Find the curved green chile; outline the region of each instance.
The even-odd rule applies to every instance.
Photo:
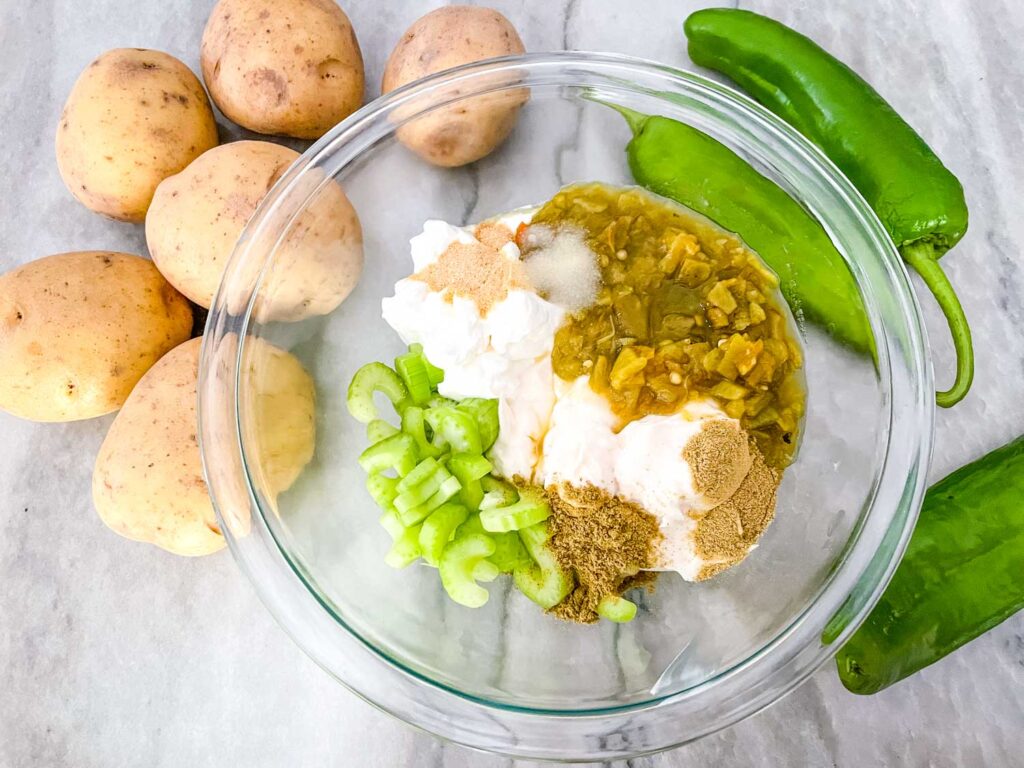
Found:
[[[808,38],[774,20],[752,12],[730,9],[706,9],[691,14],[684,23],[690,57],[696,63],[722,72],[818,146],[839,167],[871,205],[909,265],[921,274],[946,316],[957,352],[956,382],[948,391],[937,393],[938,404],[949,408],[967,394],[973,377],[973,351],[968,323],[954,291],[937,266],[937,259],[962,238],[968,227],[968,211],[962,186],[925,142],[867,82]]]
[[[693,127],[666,117],[648,116],[617,106],[613,107],[625,116],[634,134],[627,147],[628,162],[635,181],[650,190],[674,200],[707,217],[725,229],[736,233],[779,275],[781,291],[795,312],[824,327],[834,338],[860,351],[873,351],[873,339],[856,282],[843,259],[820,224],[784,190],[764,176],[726,146]]]
[[[927,491],[919,519],[906,553],[882,597],[863,624],[840,651],[836,660],[840,678],[847,689],[858,694],[872,694],[928,666],[1024,608],[1024,436],[949,475]]]

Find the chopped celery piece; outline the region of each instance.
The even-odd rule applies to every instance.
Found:
[[[515,584],[525,596],[546,609],[552,608],[564,599],[572,589],[572,581],[559,565],[554,554],[547,546],[547,541],[550,536],[547,521],[519,530],[521,540],[534,562],[530,565],[518,568],[513,573]]]
[[[398,494],[394,501],[394,505],[400,514],[406,513],[412,508],[425,503],[437,493],[444,481],[451,476],[442,467],[438,467],[432,475],[408,490]]]
[[[482,451],[489,449],[494,443],[498,436],[499,428],[499,414],[498,403],[497,399],[468,398],[459,402],[457,406],[458,409],[472,415],[477,424],[481,439]]]
[[[394,469],[400,477],[408,474],[416,465],[418,458],[415,442],[412,437],[403,433],[398,433],[375,444],[363,451],[358,460],[362,468],[369,474],[380,472],[389,469]]]
[[[395,369],[405,385],[414,404],[421,405],[427,402],[431,397],[433,393],[424,357],[421,352],[409,352],[395,358]]]
[[[481,484],[485,493],[499,493],[503,504],[511,504],[519,499],[519,494],[515,487],[511,484],[505,481],[492,476],[486,476],[481,478]]]
[[[451,539],[454,532],[467,518],[468,512],[465,508],[457,504],[446,503],[441,506],[431,513],[423,523],[419,535],[419,542],[424,560],[431,565],[438,565],[445,547]]]
[[[386,438],[398,433],[400,430],[389,423],[381,419],[374,419],[367,424],[366,431],[368,443],[372,445]]]
[[[378,506],[384,508],[392,502],[398,494],[397,486],[399,481],[397,478],[391,478],[378,473],[367,475],[366,485],[367,490]]]
[[[426,404],[429,408],[433,408],[445,406],[452,407],[458,404],[456,401],[438,394],[435,394]]]
[[[471,480],[462,483],[462,488],[459,493],[460,501],[469,509],[479,509],[484,497],[484,493],[479,480]]]
[[[371,362],[361,367],[353,377],[348,389],[347,398],[347,406],[351,415],[360,422],[369,423],[380,416],[373,399],[374,392],[382,392],[399,411],[399,405],[408,399],[409,393],[403,381],[395,371],[380,362]]]
[[[482,454],[480,433],[475,418],[469,414],[448,406],[441,406],[428,409],[425,415],[427,421],[433,429],[436,437],[440,437],[454,452],[460,452],[476,454]]]
[[[487,560],[480,560],[473,569],[473,579],[480,582],[493,582],[501,574],[501,570],[491,562]]]
[[[503,573],[511,573],[518,568],[530,567],[534,563],[526,550],[517,532],[488,534],[495,541],[495,553],[488,559]]]
[[[613,595],[606,595],[600,602],[596,610],[599,615],[611,621],[618,623],[625,623],[631,621],[635,616],[637,612],[637,605],[634,603],[622,597]]]
[[[439,463],[432,457],[427,457],[421,461],[406,475],[397,483],[397,489],[400,494],[421,483],[435,473],[440,467]]]
[[[473,513],[469,515],[465,522],[461,524],[455,533],[454,538],[458,539],[464,536],[474,534],[482,534],[490,536],[483,528],[478,514]]]
[[[412,436],[416,442],[422,456],[439,456],[443,450],[431,442],[426,433],[427,426],[424,416],[424,409],[417,406],[409,406],[403,410],[401,419],[403,432]]]
[[[449,500],[458,493],[461,487],[456,477],[449,476],[441,482],[439,489],[424,502],[405,511],[399,510],[400,518],[405,525],[414,525],[422,521],[433,511]]]
[[[400,569],[408,566],[420,557],[421,553],[419,542],[420,526],[413,526],[405,529],[395,541],[384,559],[386,564],[393,568]]]
[[[515,531],[532,526],[545,520],[550,516],[551,510],[547,502],[535,494],[521,494],[520,500],[509,505],[482,507],[480,515],[483,528],[489,532],[502,532]]]
[[[420,354],[427,368],[428,377],[432,387],[436,388],[444,379],[444,371],[431,363],[427,358],[424,353],[422,344],[414,343],[408,347],[410,353],[415,353]]]
[[[463,482],[480,479],[488,475],[493,469],[491,462],[479,454],[455,453],[450,458],[447,465],[453,475]]]
[[[506,497],[499,491],[489,491],[483,495],[479,505],[480,512],[485,510],[500,507],[508,503],[515,503],[513,502],[507,502]]]
[[[449,469],[462,485],[460,492],[460,499],[464,505],[471,509],[478,509],[483,499],[484,495],[480,482],[480,478],[488,475],[492,468],[491,463],[482,456],[458,453],[451,456],[447,463]]]
[[[389,506],[384,512],[379,519],[380,524],[387,532],[394,542],[404,534],[406,528],[401,522],[395,509]]]
[[[490,599],[487,590],[479,586],[474,579],[474,574],[479,563],[493,554],[495,545],[487,535],[473,534],[453,540],[446,545],[439,564],[439,572],[443,586],[450,597],[456,602],[465,606],[475,608],[483,606]]]

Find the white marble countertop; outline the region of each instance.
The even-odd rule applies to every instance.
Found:
[[[191,561],[119,539],[102,525],[92,509],[89,490],[92,461],[111,418],[61,425],[35,425],[0,415],[0,766],[367,766],[502,766],[514,763],[439,743],[375,711],[328,678],[275,625],[226,553]],[[1024,431],[1024,269],[1024,219],[1018,209],[1024,194],[1020,149],[1024,142],[1024,7],[1013,0],[741,0],[740,5],[769,13],[810,34],[861,72],[914,124],[965,184],[972,211],[971,232],[944,262],[973,321],[979,365],[973,392],[956,410],[939,413],[933,479]],[[843,691],[830,664],[770,710],[682,750],[628,762],[632,768],[688,765],[1019,766],[1024,745],[1024,613],[925,672],[875,697],[857,698]],[[198,69],[199,37],[212,0],[36,0],[0,0],[0,134],[6,147],[0,184],[0,271],[49,253],[94,247],[144,252],[143,229],[92,216],[69,197],[57,175],[51,142],[62,103],[78,72],[102,50],[126,45],[164,49]],[[677,0],[493,0],[519,28],[529,50],[574,49],[617,51],[689,67],[680,26],[688,10],[703,3]],[[368,97],[374,97],[385,57],[400,31],[436,3],[429,0],[345,0],[367,63]],[[926,305],[940,382],[953,357],[938,310]]]

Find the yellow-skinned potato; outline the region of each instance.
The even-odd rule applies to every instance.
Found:
[[[43,421],[68,421],[95,417],[119,409],[143,374],[169,350],[190,337],[193,319],[189,303],[161,275],[151,261],[130,254],[102,251],[57,254],[28,263],[0,277],[0,408],[22,418]]]
[[[213,100],[226,116],[243,127],[261,133],[312,139],[319,137],[362,105],[364,78],[362,55],[350,20],[333,0],[220,0],[212,11],[203,34],[201,50],[202,73]]]
[[[203,152],[217,144],[217,131],[211,107],[201,83],[185,64],[163,52],[141,49],[114,49],[100,56],[81,74],[68,97],[57,129],[56,152],[59,171],[70,192],[87,208],[118,220],[142,221],[157,185],[166,177],[178,172]]]
[[[502,56],[522,53],[526,50],[515,28],[503,15],[492,9],[474,6],[447,6],[435,10],[418,19],[405,33],[386,62],[381,91],[386,93],[419,78],[460,65]],[[444,167],[456,167],[476,161],[487,155],[505,140],[513,128],[520,108],[527,98],[526,89],[478,96],[424,116],[400,128],[396,134],[401,142],[429,162]]]
[[[194,302],[208,308],[239,235],[266,192],[300,155],[288,148],[264,141],[240,141],[210,149],[180,173],[164,181],[158,188],[146,220],[146,238],[152,258],[167,279]],[[299,216],[275,254],[274,268],[267,273],[257,311],[260,319],[296,320],[330,312],[348,295],[359,279],[363,262],[362,239],[358,217],[338,183],[329,182]]]
[[[93,475],[93,500],[99,516],[114,532],[131,539],[150,543],[178,555],[195,556],[213,553],[225,546],[203,476],[199,447],[196,401],[201,339],[193,339],[173,349],[141,380],[114,421],[99,451]],[[313,454],[315,434],[315,399],[312,381],[299,362],[288,353],[259,340],[250,339],[245,358],[259,373],[247,378],[245,404],[247,432],[253,455],[250,459],[253,472],[267,483],[265,490],[272,498],[292,484]]]

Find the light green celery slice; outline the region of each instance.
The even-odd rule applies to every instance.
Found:
[[[404,568],[416,561],[421,555],[419,540],[420,526],[413,526],[405,529],[394,542],[391,549],[385,556],[385,563],[393,568],[399,569]]]
[[[533,494],[523,494],[519,501],[503,506],[482,506],[480,515],[482,525],[487,532],[501,532],[516,531],[532,526],[545,520],[551,515],[551,509],[547,502]]]
[[[401,476],[408,474],[416,465],[418,458],[415,442],[411,437],[403,433],[398,433],[367,448],[360,456],[358,460],[362,468],[369,474],[381,472],[392,468]]]
[[[399,479],[385,476],[379,473],[375,473],[367,476],[366,481],[366,486],[367,490],[377,505],[383,508],[390,504],[398,494],[397,486]]]
[[[438,565],[445,547],[452,538],[454,531],[467,519],[468,511],[463,507],[456,504],[447,503],[442,505],[430,514],[423,523],[419,537],[419,541],[424,560],[431,565]]]
[[[400,430],[388,422],[382,419],[374,419],[367,424],[366,430],[367,440],[370,446],[386,438],[398,433]]]
[[[483,606],[490,599],[487,590],[479,586],[473,578],[479,563],[494,553],[494,542],[487,536],[476,533],[456,539],[446,545],[439,564],[439,572],[443,586],[450,597],[456,602],[467,607],[475,608]]]
[[[602,599],[597,608],[597,613],[604,618],[617,623],[625,623],[631,621],[635,616],[637,612],[637,605],[621,596],[609,595]]]
[[[373,399],[374,392],[382,392],[397,410],[401,410],[400,406],[408,400],[409,394],[399,375],[392,369],[380,362],[371,362],[361,367],[353,377],[348,389],[346,403],[350,414],[360,422],[368,423],[380,417]]]
[[[552,608],[564,599],[572,589],[572,581],[559,565],[554,554],[546,545],[550,535],[547,521],[518,531],[521,539],[533,561],[531,565],[515,569],[513,573],[515,584],[525,596],[546,609]]]
[[[450,406],[439,406],[428,409],[425,415],[426,420],[434,430],[435,438],[440,438],[454,453],[458,452],[476,454],[482,454],[482,447],[480,434],[476,421],[473,416]]]

